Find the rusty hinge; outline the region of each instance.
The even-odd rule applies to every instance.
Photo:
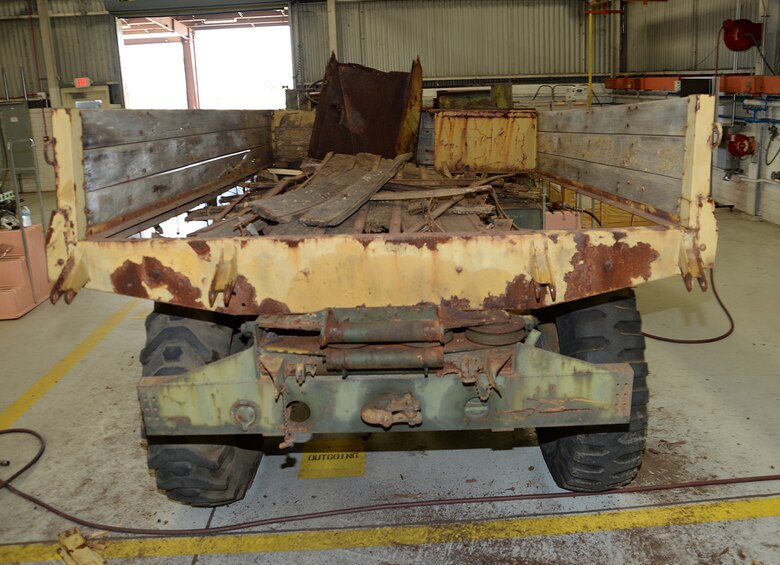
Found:
[[[217,263],[211,283],[208,296],[210,306],[214,305],[218,293],[222,292],[224,306],[228,308],[238,274],[238,253],[234,250],[231,258],[226,258],[223,250]]]
[[[542,287],[547,285],[551,300],[556,301],[556,291],[555,280],[552,272],[547,241],[545,239],[541,250],[535,243],[532,259],[531,269],[532,271],[532,283],[534,290],[536,301],[541,303],[542,295]]]
[[[78,291],[86,285],[89,280],[89,273],[83,253],[74,252],[68,259],[66,264],[62,272],[52,288],[50,299],[53,304],[57,303],[60,297],[65,296],[65,301],[68,305],[73,301]]]
[[[679,263],[680,268],[686,288],[690,292],[693,287],[693,280],[696,279],[702,291],[706,291],[708,287],[704,265],[702,259],[696,234],[692,232],[685,232],[681,240]]]

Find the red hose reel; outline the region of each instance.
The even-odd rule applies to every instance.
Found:
[[[756,146],[755,137],[750,137],[739,133],[729,135],[727,147],[728,152],[735,157],[742,158],[754,154]]]
[[[747,50],[755,46],[760,45],[762,38],[762,24],[753,22],[746,19],[737,19],[739,20],[728,19],[723,24],[723,37],[725,45],[731,50],[739,52]]]

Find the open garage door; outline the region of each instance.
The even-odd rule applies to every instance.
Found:
[[[176,0],[134,0],[130,2],[126,0],[104,0],[105,7],[108,12],[118,17],[139,17],[165,15],[165,16],[186,15],[205,13],[222,13],[239,11],[283,8],[287,6],[289,2],[284,2],[268,0],[190,0],[186,1]]]
[[[210,4],[211,13],[192,11],[200,9],[195,2],[186,15],[141,15],[143,5],[152,4],[160,11],[165,3],[133,2],[131,14],[119,18],[122,35],[121,55],[128,108],[143,109],[215,108],[224,109],[268,109],[283,108],[285,104],[284,88],[292,85],[292,59],[288,10],[286,5],[266,3],[264,9],[214,13],[218,6]],[[262,3],[255,2],[250,4],[256,7]]]

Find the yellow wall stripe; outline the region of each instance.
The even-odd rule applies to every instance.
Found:
[[[132,300],[124,305],[106,320],[71,352],[40,378],[29,388],[12,404],[0,414],[0,429],[5,429],[10,427],[43,396],[105,337],[109,333],[136,307],[138,300]]]
[[[339,530],[324,530],[288,533],[231,535],[200,537],[139,538],[107,541],[106,558],[154,557],[203,554],[226,554],[305,551],[387,546],[396,544],[413,545],[562,535],[754,519],[780,516],[780,497],[687,504],[671,506],[545,517],[493,520],[479,522],[418,526],[402,526]],[[35,544],[0,546],[0,563],[57,560],[56,543],[39,543]]]

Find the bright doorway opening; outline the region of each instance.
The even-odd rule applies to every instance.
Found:
[[[252,12],[244,12],[176,17],[121,18],[123,42],[120,50],[126,106],[133,109],[279,109],[285,107],[285,88],[293,86],[291,39],[287,13],[286,9]]]
[[[285,107],[285,88],[293,87],[290,30],[289,26],[275,26],[271,27],[210,30],[198,31],[195,46],[201,108],[226,109],[234,108],[247,109],[280,109]]]
[[[154,43],[126,46],[122,51],[122,68],[126,107],[134,109],[186,109],[188,108],[182,43]]]

